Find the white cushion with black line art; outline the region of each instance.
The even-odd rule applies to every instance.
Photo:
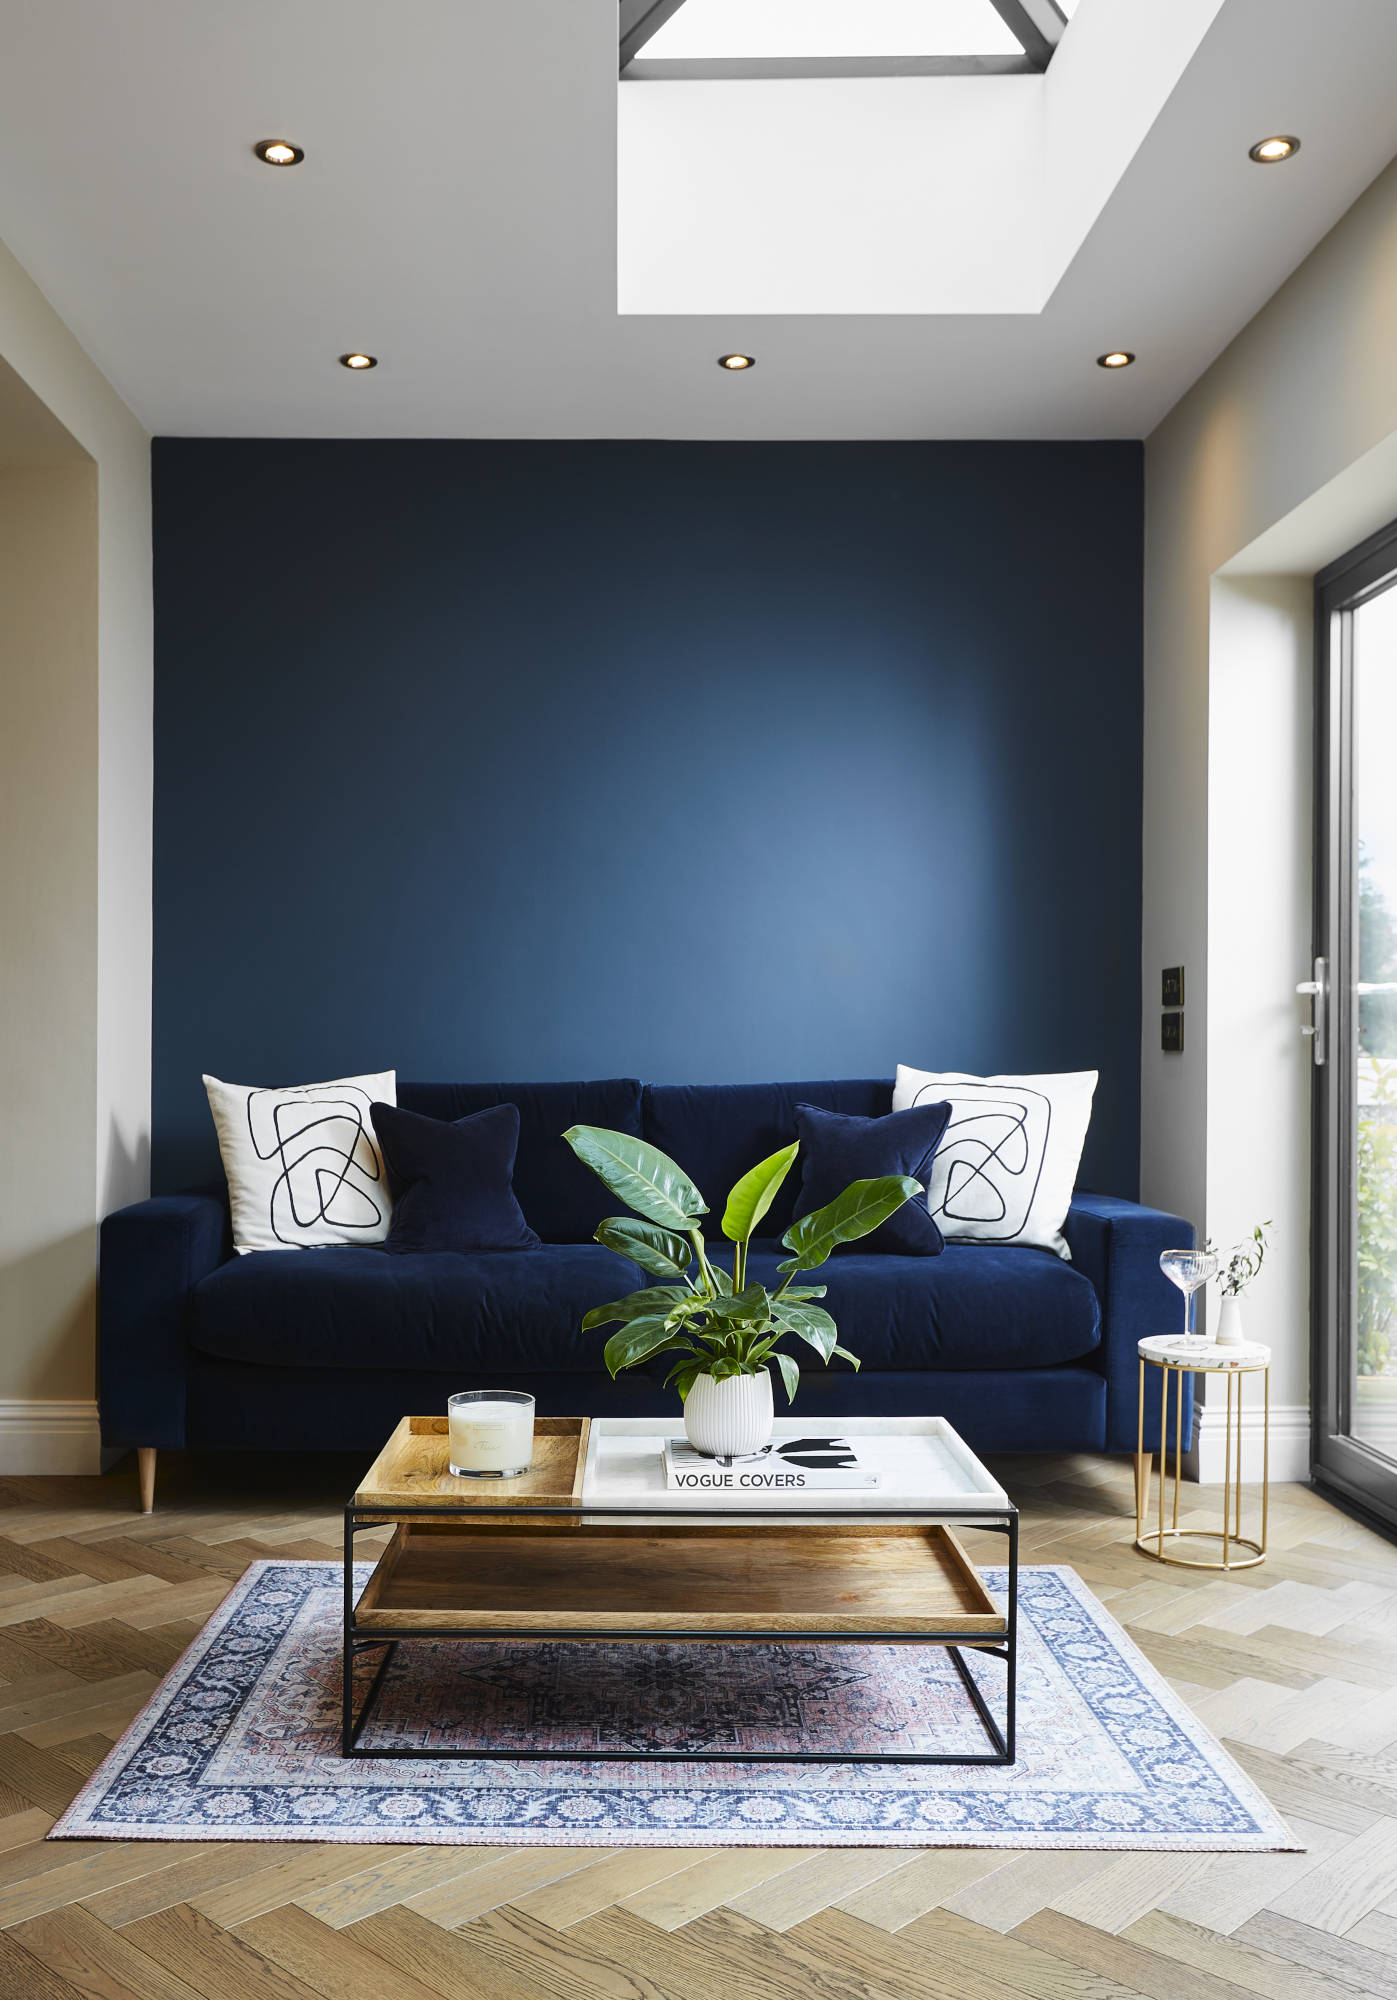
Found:
[[[928,1209],[948,1242],[976,1242],[1043,1248],[1071,1260],[1063,1231],[1089,1122],[1098,1071],[1021,1076],[926,1072],[898,1065],[891,1108],[896,1112],[929,1102],[950,1101],[953,1112],[933,1162],[926,1200]]]
[[[294,1087],[238,1086],[204,1075],[229,1190],[235,1249],[242,1254],[257,1250],[381,1243],[387,1235],[393,1206],[370,1109],[373,1102],[396,1103],[396,1072],[392,1071]]]

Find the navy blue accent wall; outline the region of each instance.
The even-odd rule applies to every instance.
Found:
[[[159,441],[154,446],[156,562],[154,1186],[161,1191],[205,1180],[218,1162],[199,1073],[258,1083],[310,1081],[391,1066],[415,1080],[561,1079],[613,1075],[692,1082],[890,1074],[896,1062],[984,1071],[1101,1068],[1083,1183],[1130,1195],[1137,1181],[1140,896],[1142,453],[1137,444]]]

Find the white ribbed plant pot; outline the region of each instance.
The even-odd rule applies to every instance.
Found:
[[[700,1454],[715,1457],[743,1457],[759,1451],[769,1442],[775,1422],[770,1371],[763,1366],[755,1375],[736,1375],[719,1380],[702,1373],[695,1380],[684,1403],[685,1432],[690,1443]]]
[[[1218,1324],[1214,1339],[1216,1345],[1226,1347],[1238,1347],[1247,1344],[1242,1324],[1241,1301],[1237,1296],[1225,1295],[1222,1300]]]

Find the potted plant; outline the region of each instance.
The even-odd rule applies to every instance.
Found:
[[[1218,1346],[1241,1346],[1246,1344],[1241,1321],[1241,1300],[1260,1272],[1268,1246],[1267,1232],[1274,1226],[1269,1220],[1255,1226],[1250,1238],[1239,1244],[1219,1260],[1218,1279],[1222,1295],[1222,1301],[1215,1341]]]
[[[660,1282],[590,1311],[583,1321],[584,1330],[618,1323],[603,1352],[611,1376],[666,1352],[677,1356],[667,1375],[683,1401],[686,1433],[695,1450],[710,1456],[744,1456],[767,1444],[774,1422],[770,1364],[778,1366],[789,1402],[799,1386],[799,1365],[778,1345],[790,1335],[802,1340],[827,1364],[836,1353],[858,1369],[858,1359],[838,1344],[835,1322],[817,1303],[826,1287],[796,1285],[798,1274],[823,1264],[836,1246],[869,1234],[923,1187],[907,1175],[855,1181],[833,1202],[793,1223],[781,1239],[790,1256],[779,1267],[784,1279],[774,1293],[746,1279],[749,1242],[796,1159],[798,1142],[783,1148],[742,1175],[728,1197],[720,1227],[733,1246],[732,1272],[711,1259],[699,1219],[710,1212],[697,1187],[669,1157],[639,1138],[601,1128],[575,1125],[563,1135],[576,1154],[635,1215],[607,1218],[595,1231],[595,1240],[631,1260]]]

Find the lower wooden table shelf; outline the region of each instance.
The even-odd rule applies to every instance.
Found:
[[[837,1762],[1010,1763],[1014,1757],[1017,1595],[1017,1514],[1008,1501],[967,1495],[964,1506],[895,1506],[880,1517],[860,1494],[857,1509],[840,1510],[845,1495],[831,1492],[829,1512],[797,1514],[764,1507],[749,1514],[640,1516],[634,1504],[613,1508],[585,1503],[572,1457],[550,1443],[551,1471],[525,1487],[443,1480],[434,1465],[432,1420],[411,1419],[395,1462],[392,1443],[346,1510],[342,1751],[345,1756],[559,1757],[558,1751],[373,1749],[361,1744],[397,1644],[403,1640],[748,1643],[913,1643],[946,1647],[989,1742],[984,1752],[781,1752],[567,1751],[568,1759]],[[1009,1590],[1005,1609],[995,1602],[948,1518],[1008,1535]],[[960,1652],[962,1646],[1003,1659],[1008,1674],[1002,1727]],[[393,1520],[394,1534],[356,1602],[353,1572],[354,1536]],[[352,1682],[356,1655],[378,1646],[384,1654],[356,1717]],[[553,1420],[574,1427],[585,1450],[585,1420]]]

